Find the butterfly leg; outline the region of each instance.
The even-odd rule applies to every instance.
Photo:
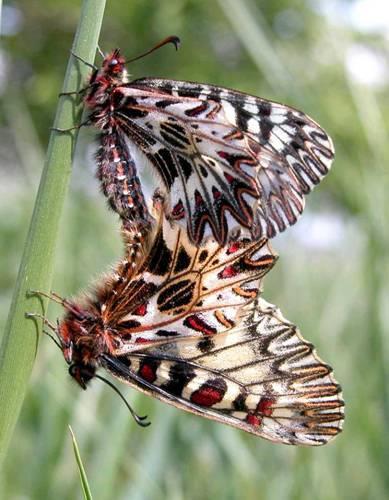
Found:
[[[54,292],[47,293],[39,290],[30,289],[29,291],[28,289],[28,295],[31,296],[40,296],[48,298],[51,300],[60,304],[65,308],[71,304],[65,299],[60,296]]]
[[[90,63],[84,59],[83,58],[72,51],[70,51],[71,55],[76,59],[89,67],[94,70],[95,70],[99,69],[95,65]]]
[[[87,119],[87,120],[73,127],[68,128],[64,129],[57,127],[51,127],[50,130],[53,131],[61,133],[65,133],[70,132],[74,130],[77,130],[84,126],[88,126],[92,124],[91,123],[90,119]]]
[[[39,313],[35,313],[30,312],[26,313],[25,312],[25,317],[29,319],[35,318],[40,319],[41,319],[45,325],[49,327],[52,331],[56,332],[57,328],[56,325],[55,325],[49,321],[46,317]]]
[[[89,89],[91,88],[91,85],[89,85],[77,91],[62,92],[58,94],[58,97],[67,96],[75,96],[73,95],[79,96],[83,94]]]
[[[58,321],[56,326],[52,323],[44,316],[39,313],[25,313],[25,317],[29,319],[33,319],[35,318],[40,319],[43,321],[44,325],[48,326],[53,332],[57,334],[58,330]],[[57,346],[59,348],[62,350],[63,348],[61,344],[56,337],[49,332],[43,328],[42,332],[53,340],[53,341]]]
[[[33,295],[45,297],[61,305],[68,311],[70,311],[78,317],[84,317],[84,313],[71,302],[64,298],[53,292],[48,293],[37,290],[29,290],[28,293],[29,296],[33,296]]]

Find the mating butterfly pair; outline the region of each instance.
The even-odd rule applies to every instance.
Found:
[[[71,374],[84,389],[100,366],[127,383],[166,402],[200,415],[229,424],[277,442],[313,445],[324,444],[341,430],[343,406],[339,387],[331,375],[331,369],[318,358],[313,349],[275,307],[259,297],[261,281],[276,260],[267,240],[295,222],[303,209],[305,196],[328,171],[333,155],[332,143],[322,129],[303,113],[288,107],[231,90],[202,84],[147,78],[128,82],[123,58],[117,50],[105,57],[101,68],[94,71],[85,90],[84,102],[91,110],[89,121],[101,130],[98,164],[98,178],[111,206],[121,217],[127,256],[95,291],[94,296],[74,301],[60,300],[67,312],[56,332]],[[178,40],[172,36],[157,46]]]

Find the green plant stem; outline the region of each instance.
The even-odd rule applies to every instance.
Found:
[[[71,426],[69,426],[70,434],[71,432],[72,442],[73,448],[78,467],[79,471],[80,479],[84,497],[85,500],[92,500],[92,496],[87,477],[82,461],[79,450],[77,442]]]
[[[52,132],[50,139],[45,163],[21,263],[13,298],[0,350],[0,466],[4,459],[23,401],[35,358],[41,325],[41,321],[25,317],[26,312],[36,311],[43,315],[48,301],[29,296],[29,290],[49,291],[52,279],[54,258],[60,218],[70,178],[72,160],[77,130],[66,133]],[[106,0],[83,0],[79,23],[72,48],[73,52],[87,61],[93,61],[100,31]],[[76,107],[74,97],[62,96],[59,101],[54,123],[54,128],[69,129],[77,125],[80,120],[81,109]],[[67,68],[62,92],[74,91],[82,86],[90,69],[71,56]]]
[[[2,24],[2,0],[0,0],[0,29]],[[2,34],[1,31],[1,29],[0,30],[0,35]]]

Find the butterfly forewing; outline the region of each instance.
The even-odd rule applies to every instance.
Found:
[[[273,441],[289,444],[318,445],[324,444],[340,432],[343,419],[343,403],[338,385],[331,374],[331,369],[318,358],[312,346],[303,339],[295,326],[285,320],[279,310],[259,297],[247,308],[241,324],[229,332],[210,337],[200,345],[197,339],[174,339],[160,347],[146,346],[142,350],[114,358],[108,355],[103,356],[102,363],[113,375],[147,393],[185,410],[231,425]]]
[[[327,173],[333,158],[333,148],[330,138],[316,123],[304,114],[292,108],[225,88],[188,82],[144,78],[117,87],[114,92],[114,108],[113,113],[115,125],[125,136],[127,147],[137,166],[142,188],[151,193],[158,191],[165,198],[168,215],[188,231],[190,239],[198,245],[211,234],[220,244],[225,244],[232,230],[238,227],[247,229],[256,237],[271,237],[295,223],[304,208],[304,197]],[[153,212],[149,202],[149,213]],[[147,170],[153,170],[151,177]]]

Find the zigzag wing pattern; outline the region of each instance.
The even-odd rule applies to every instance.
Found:
[[[128,261],[122,261],[111,278],[96,293],[97,303],[101,305],[102,321],[108,331],[115,332],[117,346],[114,353],[118,355],[137,349],[138,343],[160,342],[170,338],[186,337],[190,336],[205,337],[226,331],[234,327],[237,323],[241,308],[257,297],[261,279],[272,267],[276,258],[265,239],[255,242],[239,239],[221,248],[215,240],[209,240],[205,246],[198,248],[191,243],[185,232],[177,225],[173,226],[165,219],[144,262],[137,270],[133,270]]]
[[[322,128],[305,114],[290,107],[224,88],[189,82],[144,78],[118,87],[114,92],[114,123],[126,138],[129,155],[135,160],[143,189],[149,193],[160,192],[165,199],[169,216],[186,228],[191,240],[199,246],[210,234],[221,244],[225,244],[236,227],[247,229],[256,237],[272,237],[296,222],[304,207],[305,196],[328,173],[334,154],[331,140]],[[150,214],[154,210],[149,203]]]
[[[295,326],[286,320],[276,307],[259,298],[246,308],[246,313],[241,325],[227,333],[209,337],[207,346],[201,345],[197,339],[183,339],[173,340],[159,347],[147,346],[124,356],[114,357],[104,354],[101,359],[102,365],[116,377],[144,392],[182,409],[241,429],[273,441],[289,444],[310,445],[322,445],[329,441],[341,431],[343,418],[343,404],[339,386],[332,376],[330,367],[319,359],[312,345],[304,340]]]

